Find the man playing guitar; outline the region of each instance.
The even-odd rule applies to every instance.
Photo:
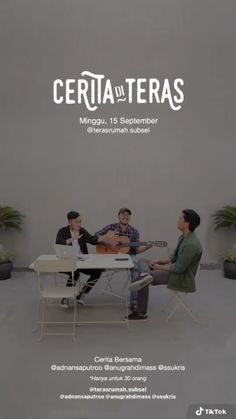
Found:
[[[111,232],[113,232],[118,236],[124,236],[128,237],[131,242],[139,242],[139,234],[138,230],[129,224],[131,216],[131,210],[125,207],[119,210],[118,214],[118,218],[119,222],[115,223],[109,224],[101,229],[94,234],[99,237]],[[148,244],[141,247],[130,247],[129,252],[132,258],[134,264],[134,268],[131,272],[132,278],[132,282],[136,280],[138,276],[138,272],[135,268],[136,264],[137,264],[136,255],[137,254],[145,252],[153,246],[152,244]],[[131,306],[133,309],[136,305],[137,292],[131,292]]]

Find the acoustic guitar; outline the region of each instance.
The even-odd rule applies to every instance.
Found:
[[[99,254],[111,254],[124,253],[128,253],[130,249],[130,247],[137,247],[149,245],[149,244],[158,247],[167,247],[168,244],[167,241],[147,241],[131,242],[129,238],[126,236],[118,236],[113,238],[109,238],[109,242],[116,247],[108,247],[102,244],[98,244],[96,247],[96,252]]]

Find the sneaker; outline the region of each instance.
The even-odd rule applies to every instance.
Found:
[[[139,290],[148,285],[152,283],[153,279],[151,275],[147,273],[142,273],[139,277],[139,279],[138,280],[134,282],[129,285],[129,290],[131,291],[135,291]]]
[[[134,312],[128,315],[128,320],[145,320],[149,317],[145,314],[139,314],[138,312]]]
[[[81,292],[76,298],[76,302],[81,305],[85,305],[85,298],[86,294]]]
[[[65,308],[69,308],[69,299],[67,298],[62,298],[61,303],[61,307]]]

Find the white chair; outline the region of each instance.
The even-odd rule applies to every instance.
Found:
[[[185,301],[189,293],[180,291],[170,290],[172,294],[172,296],[171,297],[162,311],[166,311],[167,307],[171,304],[171,302],[175,301],[176,303],[169,313],[166,318],[166,322],[167,322],[171,319],[178,308],[182,307],[185,311],[196,323],[200,323],[200,320],[194,315],[192,311],[187,305]],[[195,277],[195,281],[196,280],[200,270],[200,263],[199,263]]]
[[[61,276],[61,272],[71,272],[72,278],[72,282],[74,285],[74,273],[77,268],[75,259],[59,259],[57,260],[37,260],[33,263],[32,267],[36,273],[38,278],[40,294],[40,298],[38,320],[38,324],[41,324],[41,331],[39,341],[43,335],[72,335],[75,340],[75,331],[76,309],[76,297],[78,293],[78,289],[74,286],[70,287],[66,287],[65,284],[63,286],[59,286],[54,280],[50,286],[46,286],[43,282],[43,278],[41,274],[54,274],[54,279],[56,274]],[[53,299],[60,300],[63,298],[72,298],[74,305],[73,316],[73,320],[70,322],[59,322],[45,321],[45,315],[46,301]],[[62,324],[66,325],[68,324],[72,325],[72,333],[44,333],[44,327],[46,324],[57,325]],[[41,306],[42,308],[42,317],[40,322],[40,316]]]
[[[112,286],[112,282],[114,278],[115,275],[120,273],[120,270],[118,269],[108,269],[104,272],[104,276],[107,282],[103,290],[103,294],[107,294],[112,295],[120,299],[125,300],[126,300],[127,288],[127,286],[130,280],[129,278],[125,279],[124,285],[123,286],[119,294],[116,292]]]

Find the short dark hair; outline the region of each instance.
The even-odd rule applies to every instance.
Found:
[[[79,212],[75,211],[70,211],[69,213],[68,211],[67,217],[68,221],[75,219],[76,219],[80,216]]]
[[[122,208],[120,208],[118,214],[119,215],[125,212],[128,212],[130,216],[132,214],[130,209],[125,207]]]
[[[190,209],[185,209],[182,211],[184,218],[185,222],[188,222],[189,224],[189,229],[192,233],[200,224],[200,220],[201,221],[200,217],[194,210]]]

